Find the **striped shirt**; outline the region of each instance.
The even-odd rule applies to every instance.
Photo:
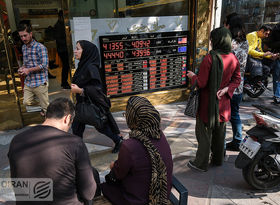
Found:
[[[23,45],[22,49],[23,55],[23,66],[27,68],[30,68],[39,66],[41,70],[35,72],[31,72],[26,76],[25,80],[25,84],[29,87],[37,87],[47,82],[48,80],[48,55],[47,48],[42,44],[38,42],[33,39],[31,43],[28,45]]]

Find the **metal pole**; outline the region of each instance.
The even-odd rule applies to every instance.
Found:
[[[6,54],[7,58],[8,67],[9,67],[10,74],[12,77],[12,82],[14,87],[15,93],[15,97],[20,114],[20,122],[23,128],[24,125],[23,122],[23,118],[21,108],[16,85],[14,73],[12,68],[10,56],[10,52],[9,52],[11,48],[10,48],[7,36],[7,32],[3,21],[2,14],[3,12],[1,4],[0,7],[0,20],[1,18],[0,25],[1,33],[3,34],[4,44]]]
[[[114,10],[115,8],[114,17],[117,18],[119,17],[119,11],[118,4],[118,0],[115,0],[114,2],[115,6]]]

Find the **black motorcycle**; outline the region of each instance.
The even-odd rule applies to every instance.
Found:
[[[244,84],[245,86],[243,88],[244,92],[250,97],[252,98],[256,98],[260,96],[260,95],[264,93],[264,92],[267,88],[268,84],[268,79],[266,78],[262,79],[261,81],[257,82],[256,81],[251,79],[250,77],[250,73],[245,73],[244,80]],[[249,85],[247,88],[246,85]]]
[[[244,139],[240,146],[240,152],[235,162],[235,167],[242,169],[243,176],[246,182],[255,188],[261,190],[266,189],[270,189],[280,185],[280,106],[276,105],[252,105],[260,110],[260,114],[253,114],[255,118],[256,122],[256,126],[247,131],[247,135]]]
[[[256,98],[263,94],[264,92],[267,88],[268,84],[268,77],[270,74],[271,68],[273,61],[265,58],[260,61],[260,60],[248,56],[247,61],[246,67],[246,71],[244,77],[244,84],[243,89],[244,87],[244,93],[246,93],[249,97]]]

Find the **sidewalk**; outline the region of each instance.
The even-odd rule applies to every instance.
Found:
[[[209,171],[204,173],[200,173],[189,169],[186,165],[189,160],[194,158],[196,153],[197,143],[195,136],[195,119],[186,117],[183,113],[185,106],[184,102],[156,106],[161,115],[161,127],[166,136],[171,147],[174,163],[174,167],[173,171],[175,176],[182,182],[189,192],[188,205],[223,205],[236,204],[240,205],[259,204],[266,204],[273,205],[280,204],[280,189],[263,192],[252,190],[243,179],[241,170],[234,167],[234,161],[238,153],[227,151],[227,156],[224,165],[220,167],[210,167]],[[110,139],[97,132],[92,126],[87,126],[84,139],[89,150],[91,159],[92,165],[97,168],[101,175],[101,181],[105,175],[109,170],[109,163],[117,158],[117,154],[111,154],[113,144]],[[9,167],[8,160],[6,156],[10,142],[13,136],[23,130],[14,130],[7,132],[0,132],[0,177],[9,177]],[[243,131],[245,137],[245,131],[254,125],[251,113],[257,110],[250,105],[253,103],[263,103],[271,101],[271,92],[259,98],[248,101],[242,103],[240,110],[241,116],[243,123]],[[115,112],[113,115],[117,122],[124,137],[127,138],[129,130],[126,125],[122,112]],[[232,136],[230,122],[227,127],[227,133],[226,137],[229,142]],[[14,204],[13,202],[2,204]]]

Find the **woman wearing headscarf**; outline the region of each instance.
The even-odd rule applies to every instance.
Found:
[[[83,40],[77,41],[75,52],[74,50],[75,57],[79,62],[78,67],[72,79],[71,92],[76,94],[76,98],[77,104],[84,101],[88,101],[87,97],[89,97],[94,104],[103,108],[107,113],[108,122],[104,125],[103,129],[96,129],[101,133],[107,136],[113,140],[115,144],[115,146],[112,151],[114,153],[118,152],[123,138],[119,136],[120,132],[118,127],[110,111],[111,104],[104,92],[99,68],[100,64],[100,59],[98,49],[93,43]],[[73,134],[83,137],[83,133],[85,129],[85,124],[81,122],[75,117],[73,122],[72,127]]]
[[[191,80],[191,84],[197,83],[198,88],[200,88],[200,95],[198,111],[195,130],[196,136],[198,143],[198,147],[195,160],[193,161],[189,161],[188,166],[193,169],[200,171],[208,171],[208,166],[210,153],[212,150],[212,164],[220,167],[223,163],[224,153],[224,143],[226,122],[230,120],[231,108],[229,103],[235,89],[239,86],[241,78],[240,77],[240,68],[238,60],[232,52],[231,54],[231,40],[232,40],[230,31],[226,27],[222,27],[213,30],[210,35],[212,45],[212,49],[209,54],[206,55],[201,63],[198,75],[190,71],[189,70],[187,75]]]
[[[158,112],[150,102],[146,98],[137,96],[132,96],[128,101],[125,114],[128,127],[132,130],[129,134],[129,139],[123,141],[117,160],[110,165],[111,171],[105,178],[107,183],[101,184],[103,195],[111,201],[113,205],[141,205],[145,204],[154,205],[166,205],[168,201],[172,184],[171,182],[173,165],[170,147],[164,135],[160,129],[160,116]]]

